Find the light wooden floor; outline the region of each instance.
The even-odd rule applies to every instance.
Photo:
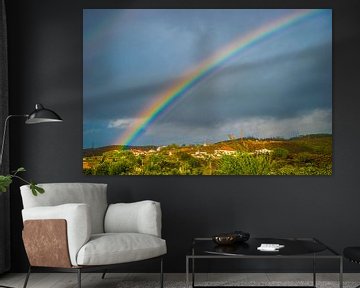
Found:
[[[197,281],[201,282],[222,281],[226,282],[229,278],[232,281],[247,281],[249,280],[261,283],[266,283],[270,281],[284,282],[289,281],[312,281],[312,274],[306,273],[241,273],[237,274],[231,273],[215,273],[207,274],[197,274]],[[125,287],[132,287],[131,283],[137,284],[149,281],[157,284],[159,280],[159,274],[148,273],[144,274],[136,273],[108,273],[105,280],[101,279],[101,273],[82,273],[82,287],[85,288],[103,287],[110,288],[122,287],[121,282],[126,283]],[[76,277],[76,273],[32,273],[27,288],[73,288],[77,287]],[[0,285],[10,286],[16,288],[22,288],[26,274],[22,273],[9,273],[4,275],[0,275]],[[176,287],[185,287],[185,274],[179,273],[170,273],[165,275],[165,288],[168,286],[173,287],[171,284],[177,283]],[[356,283],[360,284],[360,273],[344,273],[344,286],[348,287]],[[338,282],[338,274],[334,273],[317,273],[317,282],[326,281]]]

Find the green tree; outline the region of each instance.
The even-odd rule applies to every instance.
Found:
[[[248,153],[243,153],[239,152],[234,155],[225,155],[220,158],[218,164],[218,168],[215,174],[226,175],[269,175],[271,166],[271,160],[269,155],[259,155],[255,156]]]
[[[166,156],[159,154],[152,154],[145,159],[144,164],[144,168],[143,170],[145,175],[157,175],[166,174],[165,171],[168,163],[166,160]]]
[[[315,161],[316,155],[314,155],[308,152],[300,152],[302,153],[298,153],[295,158],[295,161],[297,161],[304,164],[305,163],[310,163]]]
[[[90,168],[83,168],[83,174],[86,175],[93,175],[93,170]]]
[[[331,175],[332,173],[332,165],[329,165],[321,168],[309,165],[310,166],[299,166],[287,165],[285,166],[280,168],[275,171],[276,176],[277,175]]]
[[[97,175],[109,175],[109,168],[110,166],[108,162],[102,162],[100,163],[94,167],[94,174]]]
[[[134,169],[134,167],[136,163],[135,161],[131,161],[131,159],[124,158],[126,159],[121,159],[111,164],[109,168],[109,175],[124,175],[131,174],[131,173]]]
[[[287,149],[283,148],[275,148],[272,153],[272,157],[275,159],[287,159],[289,155],[289,151]]]

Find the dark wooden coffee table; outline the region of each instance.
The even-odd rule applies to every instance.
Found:
[[[312,259],[313,267],[313,285],[309,286],[293,286],[296,287],[316,287],[316,260],[325,259],[334,259],[339,261],[339,287],[343,288],[343,260],[342,255],[338,254],[337,252],[315,238],[284,238],[280,239],[276,238],[250,238],[247,242],[226,246],[220,246],[216,244],[209,238],[194,238],[191,251],[186,257],[186,287],[189,287],[189,281],[190,267],[191,269],[192,279],[190,287],[205,287],[201,286],[195,285],[195,260],[206,259],[212,259],[212,260],[228,258],[239,259],[296,259]],[[275,252],[269,252],[259,251],[257,248],[263,243],[274,243],[284,245],[284,247]],[[248,287],[246,286],[234,286],[237,287]]]

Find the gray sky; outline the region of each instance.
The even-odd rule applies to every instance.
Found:
[[[318,15],[301,22],[260,42],[224,63],[220,70],[202,81],[177,101],[148,127],[132,144],[137,145],[164,145],[172,143],[186,144],[221,141],[227,139],[227,135],[260,137],[290,137],[314,133],[332,133],[332,28],[331,10],[325,10]],[[84,109],[83,148],[115,144],[124,132],[131,127],[141,111],[151,103],[156,97],[174,84],[186,72],[212,55],[221,48],[261,26],[294,11],[285,9],[223,10],[188,9],[158,10],[84,9],[83,54],[83,97]]]

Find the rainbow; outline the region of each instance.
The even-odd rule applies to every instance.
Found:
[[[190,71],[186,73],[174,84],[168,89],[156,97],[154,101],[148,106],[143,109],[135,118],[136,119],[122,135],[117,142],[118,144],[128,146],[138,138],[160,117],[160,115],[170,108],[173,103],[202,81],[217,71],[227,62],[234,58],[240,53],[247,49],[272,36],[276,33],[284,30],[302,21],[320,13],[323,10],[317,9],[298,10],[286,16],[279,18],[256,29],[225,46]]]

